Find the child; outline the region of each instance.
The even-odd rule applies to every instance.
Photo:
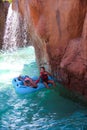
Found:
[[[24,83],[25,86],[30,86],[34,88],[38,88],[37,87],[36,83],[30,78],[29,77],[25,78]]]
[[[42,82],[45,84],[46,88],[49,88],[48,84],[50,83],[54,85],[52,86],[56,86],[54,81],[53,80],[49,80],[48,77],[48,76],[52,76],[51,75],[49,72],[45,71],[45,68],[44,67],[40,67],[40,74],[39,81],[41,77]]]
[[[37,84],[28,76],[24,76],[23,78],[23,76],[19,76],[18,79],[19,80],[23,82],[24,84],[24,86],[29,86],[35,88],[37,88]]]

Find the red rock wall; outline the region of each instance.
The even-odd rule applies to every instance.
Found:
[[[87,0],[37,0],[13,0],[13,9],[18,9],[22,16],[25,17],[29,28],[29,33],[31,34],[31,38],[33,42],[33,46],[35,47],[36,54],[38,61],[39,65],[43,65],[47,67],[47,69],[51,70],[54,76],[59,80],[61,80],[63,84],[72,90],[76,91],[81,93],[82,95],[87,96],[87,37],[87,29],[86,31],[87,25],[87,14],[86,16],[87,10]]]
[[[3,3],[1,1],[0,3],[0,50],[2,47],[3,37],[4,33],[4,29],[5,19],[5,15],[3,7],[4,7]]]
[[[3,40],[4,32],[6,19],[8,9],[9,5],[8,2],[4,2],[4,4],[1,0],[0,2],[0,50],[2,48]]]

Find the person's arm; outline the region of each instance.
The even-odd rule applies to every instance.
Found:
[[[32,86],[36,87],[36,83],[31,80],[33,79],[29,79],[29,80],[32,85]]]
[[[46,71],[46,74],[50,76],[52,76],[51,73],[50,73]]]
[[[40,80],[41,77],[39,75],[39,78],[35,81],[36,85]]]

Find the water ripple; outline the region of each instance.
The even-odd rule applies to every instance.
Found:
[[[47,89],[45,88],[37,92],[27,95],[20,95],[16,94],[14,89],[12,85],[11,86],[11,81],[14,76],[14,75],[18,75],[18,73],[28,74],[32,76],[36,74],[38,74],[38,69],[36,64],[35,61],[33,63],[32,57],[32,53],[29,54],[29,48],[23,50],[19,50],[13,54],[9,55],[5,54],[3,55],[0,54],[2,60],[0,60],[0,64],[2,65],[2,71],[0,70],[1,73],[0,78],[0,130],[87,130],[87,112],[86,108],[75,103],[68,99],[61,97],[58,90],[53,88],[51,89]],[[9,67],[4,69],[3,64],[5,64],[5,62],[8,62]],[[21,66],[19,70],[18,69],[15,68],[20,66],[21,63],[22,68]],[[15,61],[13,62],[15,67],[14,68],[11,61]],[[8,56],[10,61],[8,61]],[[25,56],[22,55],[26,54],[25,55]],[[29,57],[29,62],[28,60]]]

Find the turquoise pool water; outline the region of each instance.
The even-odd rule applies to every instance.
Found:
[[[20,95],[16,94],[11,82],[13,78],[21,74],[27,74],[31,76],[40,74],[39,73],[38,68],[35,60],[34,49],[32,47],[21,49],[19,49],[12,53],[0,53],[0,130],[87,130],[87,111],[85,107],[78,105],[80,104],[75,103],[68,99],[61,97],[59,92],[57,88],[61,86],[57,86],[54,90],[54,88],[48,89],[45,88],[37,92],[26,95]]]

